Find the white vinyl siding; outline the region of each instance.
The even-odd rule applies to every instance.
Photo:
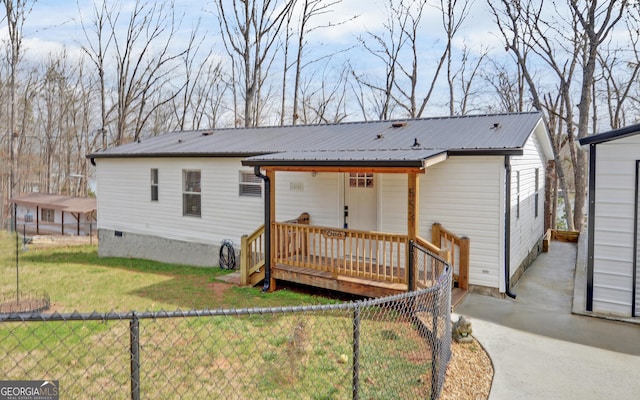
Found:
[[[504,189],[504,183],[501,178],[504,167],[504,156],[482,156],[466,157],[457,156],[427,168],[425,175],[420,176],[420,233],[425,239],[431,240],[431,225],[437,221],[445,228],[460,236],[470,237],[470,260],[469,283],[499,289],[503,260],[504,212],[501,206]]]
[[[511,216],[510,276],[512,276],[534,246],[544,234],[544,219],[542,210],[545,206],[541,202],[544,198],[544,180],[540,171],[545,171],[545,162],[541,148],[536,136],[532,135],[526,142],[523,155],[511,157],[512,178],[511,193]],[[519,191],[517,186],[518,174],[519,176]],[[538,174],[538,181],[536,186],[536,174]]]
[[[171,239],[218,245],[224,239],[230,239],[239,246],[241,235],[250,233],[263,223],[263,199],[254,197],[239,197],[238,192],[238,173],[242,168],[240,158],[180,158],[112,159],[104,158],[97,160],[96,176],[99,184],[98,209],[98,228],[155,236]],[[182,170],[201,170],[201,218],[186,217],[182,215]],[[159,202],[149,202],[149,168],[157,168],[162,181],[159,187]]]
[[[307,211],[310,215],[310,224],[319,226],[338,227],[343,227],[341,209],[341,203],[343,188],[342,174],[338,173],[285,172],[276,172],[276,221],[283,221],[296,218],[302,213]]]
[[[635,178],[636,160],[640,159],[640,134],[596,145],[595,216],[593,223],[595,224],[594,243],[593,312],[630,316],[631,310],[633,283],[634,216],[635,196]]]

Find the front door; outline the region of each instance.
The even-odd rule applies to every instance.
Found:
[[[345,175],[345,199],[344,222],[344,227],[350,229],[368,231],[377,231],[377,201],[375,175],[371,173],[350,173]]]

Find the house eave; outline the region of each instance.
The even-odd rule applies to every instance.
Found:
[[[515,149],[453,149],[448,151],[448,156],[520,156],[524,154],[524,150],[520,148]]]

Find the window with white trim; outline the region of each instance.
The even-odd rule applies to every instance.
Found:
[[[151,197],[151,201],[158,201],[158,169],[153,167],[150,171],[150,181]]]
[[[183,216],[192,216],[201,217],[201,170],[183,170]]]
[[[251,172],[243,171],[239,171],[239,196],[252,197],[262,197],[262,179]]]

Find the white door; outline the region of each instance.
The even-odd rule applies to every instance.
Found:
[[[376,184],[374,174],[362,173],[350,173],[345,175],[345,215],[344,220],[345,228],[358,230],[373,231],[377,231],[377,207]]]

